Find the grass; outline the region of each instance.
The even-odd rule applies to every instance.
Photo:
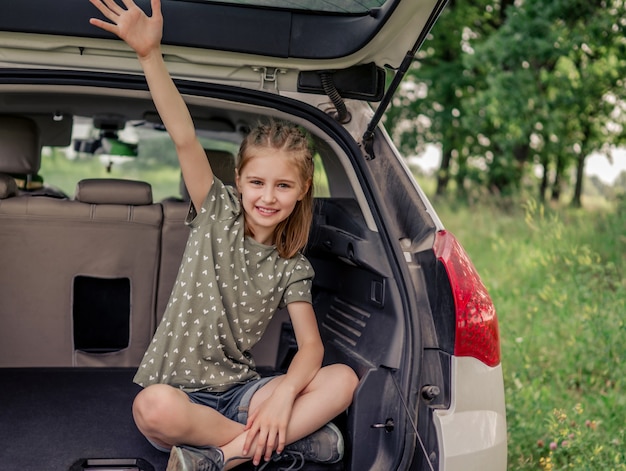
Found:
[[[440,217],[466,248],[489,290],[498,311],[507,406],[507,417],[509,436],[509,470],[626,470],[626,398],[625,391],[626,325],[626,204],[622,200],[613,211],[594,210],[548,209],[530,200],[506,212],[491,204],[470,207],[445,201],[434,201]]]

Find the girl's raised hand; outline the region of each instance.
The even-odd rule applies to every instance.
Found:
[[[119,5],[115,0],[89,0],[110,22],[95,18],[90,19],[91,24],[116,35],[127,43],[137,54],[140,58],[147,57],[151,52],[159,50],[162,35],[163,23],[160,0],[151,0],[152,16],[148,17],[132,0],[122,0],[124,6]]]

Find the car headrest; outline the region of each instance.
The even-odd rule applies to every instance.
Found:
[[[17,185],[13,177],[9,175],[3,174],[0,173],[0,199],[5,199],[14,196],[18,195],[18,190]]]
[[[235,186],[235,157],[231,152],[220,150],[213,150],[205,149],[205,152],[211,166],[214,175],[226,185]],[[181,177],[180,190],[183,200],[188,201],[190,198],[183,180]]]
[[[78,182],[74,199],[81,202],[93,204],[112,204],[135,205],[149,205],[153,202],[151,185],[146,182],[116,179],[85,179]]]
[[[39,170],[41,162],[41,148],[40,143],[39,130],[35,121],[25,117],[6,115],[0,115],[0,172],[6,173],[25,174],[36,174]]]

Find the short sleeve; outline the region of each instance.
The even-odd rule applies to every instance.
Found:
[[[292,267],[288,283],[285,289],[280,305],[281,308],[293,302],[304,301],[312,304],[312,296],[311,292],[314,275],[314,271],[309,261],[302,254],[297,255]]]
[[[232,186],[226,185],[216,177],[214,177],[214,182],[209,191],[198,213],[192,202],[190,205],[189,211],[184,224],[194,227],[217,221],[227,220],[238,216],[241,210],[239,198],[235,190]]]

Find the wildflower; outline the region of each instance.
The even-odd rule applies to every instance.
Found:
[[[537,442],[537,447],[539,448],[543,448],[545,446],[545,442],[541,439],[540,438]]]
[[[562,423],[567,419],[567,414],[561,410],[559,409],[554,409],[553,413],[554,413],[556,420]]]
[[[553,468],[552,462],[550,457],[541,457],[539,461],[540,467],[545,470],[548,471],[552,470]]]
[[[555,441],[551,442],[549,446],[550,450],[554,451],[555,450],[557,449],[558,445]]]

